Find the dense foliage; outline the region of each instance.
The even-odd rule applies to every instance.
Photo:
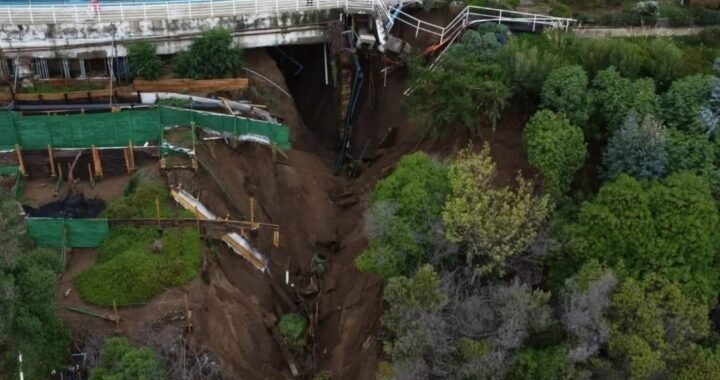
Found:
[[[638,179],[654,179],[663,177],[668,170],[668,154],[666,144],[666,129],[652,114],[642,117],[633,111],[627,117],[622,127],[614,132],[609,140],[603,156],[603,161],[607,177],[613,179],[623,172]]]
[[[278,328],[283,339],[283,343],[292,350],[297,351],[304,349],[307,343],[308,327],[307,319],[302,315],[295,313],[288,313],[290,314],[285,314],[279,319]]]
[[[128,305],[146,302],[166,288],[186,283],[196,277],[198,273],[202,247],[199,232],[192,228],[169,228],[159,231],[154,227],[133,227],[128,226],[111,229],[110,234],[98,249],[98,260],[96,265],[79,274],[74,280],[79,292],[85,301],[106,307],[114,302],[118,305]],[[156,214],[156,199],[160,200],[161,218],[184,213],[171,207],[167,201],[167,190],[160,181],[147,178],[141,178],[132,193],[111,203],[104,212],[108,218],[153,218]]]
[[[428,261],[429,253],[435,245],[437,232],[436,222],[439,218],[446,195],[449,189],[447,181],[447,167],[424,153],[418,152],[402,158],[392,174],[378,183],[372,197],[372,203],[366,214],[366,230],[370,238],[369,247],[356,259],[355,264],[359,270],[376,273],[388,278],[411,273],[414,269]]]
[[[160,380],[167,379],[167,372],[164,364],[160,356],[150,348],[146,347],[137,348],[130,345],[126,338],[119,337],[111,337],[105,341],[101,350],[99,363],[90,373],[89,380]]]
[[[156,48],[154,44],[147,42],[138,42],[129,46],[127,59],[131,76],[148,80],[154,80],[159,78],[163,72],[163,63],[157,55]]]
[[[581,129],[572,125],[563,114],[558,114],[544,110],[536,113],[527,124],[523,133],[523,140],[529,163],[540,171],[543,175],[546,192],[557,199],[569,190],[575,172],[582,167],[586,156],[584,137]]]
[[[220,28],[215,28],[203,33],[203,35],[193,41],[190,47],[187,51],[180,52],[175,58],[174,67],[175,74],[179,77],[198,79],[207,79],[232,77],[238,75],[242,67],[243,63],[242,58],[243,52],[241,48],[234,45],[232,35],[228,30]]]
[[[8,378],[18,378],[18,354],[22,354],[24,378],[48,378],[52,369],[58,369],[64,360],[69,341],[69,335],[58,315],[55,297],[56,291],[56,281],[61,267],[57,253],[49,250],[32,247],[24,237],[23,221],[18,203],[11,199],[3,198],[0,203],[0,373]]]
[[[506,172],[500,177],[487,147],[462,149],[443,166],[442,184],[435,205],[442,205],[399,234],[383,234],[383,245],[416,247],[422,242],[422,259],[395,248],[392,261],[406,263],[400,271],[386,271],[385,352],[392,363],[380,366],[379,379],[720,379],[720,351],[717,322],[720,251],[718,202],[720,198],[720,134],[720,60],[713,77],[710,64],[720,53],[717,30],[686,38],[579,39],[555,30],[542,36],[510,36],[488,28],[463,39],[436,67],[466,61],[463,65],[500,65],[503,81],[513,93],[513,112],[533,113],[523,131],[523,143],[529,163],[543,175],[542,189],[519,177],[513,183]],[[467,109],[453,109],[440,120],[425,118],[426,127],[446,131],[455,124],[476,125],[484,116],[470,108],[475,102],[461,91],[463,80],[473,89],[473,78],[463,77],[433,105],[440,109],[461,99]],[[383,208],[374,201],[366,217],[367,221],[393,220],[399,207]],[[644,2],[631,11],[645,18],[657,17],[655,4]],[[414,170],[413,183],[421,184],[439,177],[426,170]],[[384,201],[395,204],[411,197],[399,192],[388,192]],[[506,145],[505,136],[483,135],[492,144]],[[435,85],[445,92],[438,78],[420,96],[429,98]],[[371,249],[380,230],[369,228]],[[414,71],[414,84],[426,79],[421,71]],[[383,255],[375,255],[370,264],[387,263]],[[413,192],[427,199],[428,187]],[[555,201],[554,213],[548,205],[548,195]],[[425,116],[433,116],[434,108],[425,108]],[[448,71],[443,80],[455,80]]]

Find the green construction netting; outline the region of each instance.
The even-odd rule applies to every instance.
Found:
[[[98,147],[117,147],[126,146],[131,139],[134,145],[141,145],[147,142],[158,142],[163,127],[187,126],[194,122],[197,126],[221,132],[228,132],[236,135],[251,134],[265,136],[283,149],[290,149],[289,130],[287,126],[256,120],[197,111],[165,107],[158,107],[142,110],[126,110],[122,112],[86,114],[36,116],[26,116],[13,112],[0,112],[0,149],[13,149],[16,143],[24,149],[37,150],[46,149],[49,144],[56,148],[86,148],[94,145]]]
[[[67,241],[66,246],[76,248],[94,248],[99,246],[109,233],[109,226],[106,219],[73,219],[51,218],[26,218],[26,223],[28,234],[39,246],[55,248],[62,248],[65,231],[65,227],[67,227]]]
[[[0,166],[0,175],[15,176],[19,174],[19,166],[17,165],[7,165],[5,166]]]

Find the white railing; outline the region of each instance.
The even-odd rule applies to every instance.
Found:
[[[125,21],[195,19],[212,17],[243,16],[291,13],[315,10],[342,9],[349,12],[375,12],[377,3],[383,0],[216,0],[197,1],[193,0],[172,0],[164,2],[136,3],[80,4],[34,5],[23,6],[15,5],[0,6],[0,24],[42,24],[75,23],[91,21],[100,22],[112,22]]]

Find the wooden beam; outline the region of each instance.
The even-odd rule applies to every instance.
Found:
[[[131,174],[131,168],[129,160],[129,157],[128,148],[125,147],[121,150],[123,151],[124,159],[126,167],[128,174]]]
[[[96,178],[103,178],[103,173],[102,164],[100,158],[99,151],[95,145],[92,145],[92,154],[94,166],[94,169]]]
[[[18,160],[19,168],[20,172],[22,176],[27,176],[27,172],[25,167],[21,149],[19,144],[15,144],[16,152]]]
[[[51,177],[54,178],[58,175],[57,174],[55,168],[54,158],[53,151],[51,145],[48,144],[49,166],[50,164],[51,173]]]
[[[134,151],[134,148],[132,140],[129,140],[129,144],[128,148],[130,163],[130,170],[133,171],[135,170]]]

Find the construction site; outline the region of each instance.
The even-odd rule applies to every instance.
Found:
[[[180,379],[261,379],[312,378],[323,371],[338,379],[374,379],[382,351],[383,279],[356,270],[353,261],[368,244],[362,221],[374,183],[388,175],[403,154],[419,150],[447,156],[468,141],[468,134],[433,140],[418,132],[401,106],[408,89],[406,61],[416,54],[432,65],[466,29],[482,21],[502,22],[528,33],[551,27],[567,28],[573,20],[495,10],[463,8],[424,13],[415,2],[352,1],[348,2],[308,1],[312,16],[293,18],[306,2],[281,1],[254,12],[297,22],[301,29],[275,33],[300,33],[303,27],[320,30],[312,39],[247,43],[243,57],[245,71],[236,78],[199,80],[165,77],[155,80],[129,79],[122,54],[87,59],[74,44],[65,56],[61,49],[19,44],[3,47],[2,73],[6,85],[0,89],[0,185],[24,207],[27,233],[37,245],[58,251],[64,267],[57,288],[58,312],[72,333],[67,366],[81,372],[91,351],[97,352],[104,338],[115,335],[127,337],[131,342],[173,352],[177,360],[169,371]],[[198,232],[202,242],[197,278],[165,289],[142,304],[110,299],[104,307],[89,301],[75,287],[80,274],[100,262],[98,251],[112,231],[127,228],[178,229]],[[503,180],[510,180],[518,170],[532,174],[522,152],[521,132],[528,113],[509,111],[497,133],[482,130],[479,137],[490,143]],[[155,17],[163,22],[183,13],[180,5],[148,1],[144,7],[104,3],[85,18],[108,23]],[[104,212],[112,203],[131,194],[136,183],[148,178],[164,182],[167,197],[156,197],[141,217],[110,218]],[[277,326],[281,315],[298,313],[308,318],[308,347],[300,353],[287,348]],[[51,24],[59,17],[78,18],[68,9],[55,5],[52,15],[45,9],[8,9],[8,21],[0,10],[0,22],[11,24]],[[247,7],[252,1],[191,1],[185,18],[202,19]],[[89,50],[124,51],[123,41],[104,42],[98,34]],[[79,84],[92,85],[91,91],[22,91],[41,83],[43,87],[70,88]],[[237,35],[241,42],[253,38],[244,30]],[[90,75],[91,60],[100,74]]]

